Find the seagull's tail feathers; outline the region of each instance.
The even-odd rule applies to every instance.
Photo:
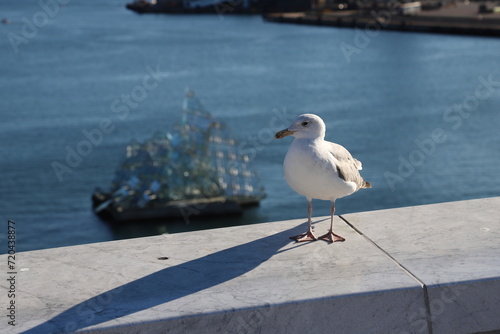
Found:
[[[371,183],[368,182],[363,180],[364,183],[363,184],[361,187],[362,188],[372,188],[372,187]]]

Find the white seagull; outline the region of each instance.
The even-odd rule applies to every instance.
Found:
[[[290,238],[298,242],[307,241],[314,241],[318,239],[313,233],[311,217],[312,213],[312,199],[331,200],[331,223],[329,232],[318,238],[332,243],[336,241],[345,241],[343,237],[333,233],[333,219],[335,211],[335,200],[349,195],[357,191],[361,188],[371,188],[371,184],[365,181],[358,172],[363,168],[361,162],[351,156],[349,151],[341,145],[324,140],[326,129],[325,123],[319,116],[312,114],[304,114],[298,116],[289,127],[276,133],[274,138],[279,139],[290,135],[295,137],[286,155],[283,166],[285,179],[291,188],[298,193],[306,197],[308,204],[308,220],[309,228],[307,232]]]

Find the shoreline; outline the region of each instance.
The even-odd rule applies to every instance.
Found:
[[[396,14],[394,10],[383,8],[369,11],[365,10],[352,10],[284,13],[271,13],[263,15],[264,20],[269,22],[313,25],[346,28],[363,28],[369,31],[382,30],[433,33],[489,36],[500,37],[500,13],[479,13],[479,4],[473,3],[454,6],[447,6],[439,9],[422,11],[414,15],[406,15]]]

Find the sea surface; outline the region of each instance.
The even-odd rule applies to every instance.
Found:
[[[282,162],[292,138],[273,140],[274,132],[286,127],[291,117],[303,113],[316,113],[327,123],[327,139],[341,144],[363,163],[362,174],[374,187],[336,201],[338,214],[486,197],[500,196],[500,39],[464,36],[374,31],[267,23],[257,16],[203,15],[138,15],[125,9],[126,0],[90,0],[52,1],[45,9],[37,0],[3,1],[0,6],[0,19],[9,20],[0,25],[0,192],[0,253],[7,252],[6,239],[8,219],[16,222],[16,251],[23,251],[236,225],[260,223],[307,217],[306,200],[289,188],[283,177]],[[180,120],[185,87],[191,87],[207,109],[216,117],[226,122],[251,156],[268,195],[259,207],[247,210],[242,216],[186,221],[108,225],[92,213],[90,197],[96,186],[107,188],[124,156],[126,144],[133,140],[144,141],[159,130],[169,130]],[[85,134],[104,127],[108,130],[95,145],[84,147]],[[314,216],[329,215],[329,202],[314,201]],[[69,150],[85,150],[86,155],[68,165],[66,158]],[[53,168],[63,164],[68,167],[58,174]],[[383,226],[385,221],[372,221]]]

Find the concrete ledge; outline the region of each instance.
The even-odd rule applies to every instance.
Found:
[[[360,232],[386,252],[423,283],[428,296],[428,307],[432,323],[433,333],[473,333],[500,330],[500,216],[498,215],[500,207],[500,197],[404,208],[345,215],[345,219]],[[380,222],[384,227],[379,227]]]
[[[5,317],[0,325],[1,333],[53,333],[76,332],[111,333],[430,333],[476,333],[500,330],[500,243],[500,222],[497,215],[500,197],[476,200],[353,214],[335,218],[337,232],[347,238],[346,242],[330,245],[324,242],[296,244],[287,238],[305,230],[304,219],[243,226],[19,253],[16,258],[18,268],[16,278],[16,327],[9,326]],[[327,216],[314,219],[317,233],[326,232],[329,222]],[[0,284],[2,291],[8,291],[8,283],[4,278]],[[2,293],[3,304],[7,306],[6,293]],[[7,255],[2,255],[3,264],[7,262]]]

